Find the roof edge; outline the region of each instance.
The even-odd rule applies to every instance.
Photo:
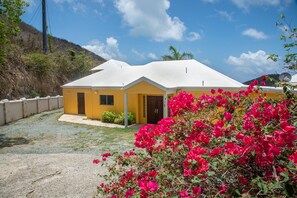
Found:
[[[137,79],[138,80],[132,81],[132,82],[128,84],[123,87],[124,90],[128,89],[139,83],[143,81],[148,83],[164,91],[167,91],[167,88],[158,83],[156,83],[156,82],[149,79],[143,76],[142,77]]]

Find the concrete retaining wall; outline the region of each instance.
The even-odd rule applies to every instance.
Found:
[[[4,109],[4,102],[0,102],[0,126],[5,124]]]
[[[10,122],[15,121],[22,118],[30,116],[34,114],[39,113],[46,111],[62,108],[64,106],[63,103],[63,97],[61,96],[55,96],[53,97],[47,97],[41,98],[37,97],[32,99],[29,99],[23,98],[19,100],[4,100],[0,101],[0,126]]]

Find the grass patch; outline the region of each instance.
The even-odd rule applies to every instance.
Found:
[[[85,130],[79,132],[74,134],[71,138],[66,141],[66,147],[71,148],[76,151],[83,151],[90,150],[96,148],[101,152],[114,151],[119,151],[128,149],[133,147],[134,139],[134,134],[138,131],[134,129],[116,128],[111,128],[91,126],[87,126]]]

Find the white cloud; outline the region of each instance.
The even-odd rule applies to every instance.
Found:
[[[115,5],[123,17],[123,21],[131,27],[130,32],[132,35],[139,36],[143,36],[147,37],[152,38],[157,41],[162,41],[171,39],[176,40],[180,40],[183,38],[183,34],[186,28],[183,22],[178,18],[169,16],[167,12],[170,6],[169,0],[152,0],[148,1],[130,0],[115,0]]]
[[[190,32],[187,37],[187,40],[192,41],[200,40],[202,38],[200,34],[196,32]]]
[[[252,28],[251,28],[244,30],[242,33],[242,35],[251,37],[257,39],[266,39],[269,37],[264,33],[262,32]]]
[[[217,0],[202,0],[203,2],[208,3],[215,3],[219,1]]]
[[[106,43],[103,43],[97,40],[93,40],[87,45],[81,46],[84,48],[108,60],[111,59],[124,60],[125,58],[121,53],[119,49],[119,45],[117,40],[115,38],[111,37],[107,38],[106,39]]]
[[[139,60],[144,60],[148,59],[152,60],[156,60],[160,59],[156,56],[157,55],[151,52],[149,53],[140,52],[134,49],[132,49],[132,52],[136,55]]]
[[[279,6],[281,2],[281,0],[231,0],[237,7],[247,11],[250,7],[255,6]]]
[[[148,53],[147,57],[153,60],[158,60],[159,58],[155,55],[157,54],[152,53]]]
[[[208,59],[202,59],[204,60],[199,60],[204,64],[209,66],[210,64],[211,66],[211,61]]]
[[[226,20],[231,21],[233,20],[232,14],[229,14],[227,11],[223,10],[219,10],[215,11],[224,19],[228,19]]]
[[[105,4],[104,0],[92,0],[97,3],[98,3],[102,6],[105,6]]]
[[[234,65],[236,70],[237,70],[240,75],[250,75],[254,77],[257,77],[261,75],[266,74],[274,73],[281,70],[278,63],[271,61],[273,60],[267,59],[269,54],[266,54],[266,52],[262,50],[258,50],[258,51],[253,53],[253,52],[248,51],[248,53],[243,53],[238,57],[233,56],[229,56],[226,62],[231,65]]]
[[[86,12],[87,8],[87,6],[79,0],[53,0],[54,2],[54,3],[58,4],[62,4],[66,3],[71,7],[74,12]]]

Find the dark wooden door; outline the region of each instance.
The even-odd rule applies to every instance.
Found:
[[[78,110],[78,114],[85,114],[85,100],[84,93],[77,93]]]
[[[163,117],[163,97],[161,96],[147,96],[147,123],[153,124],[157,124]]]

